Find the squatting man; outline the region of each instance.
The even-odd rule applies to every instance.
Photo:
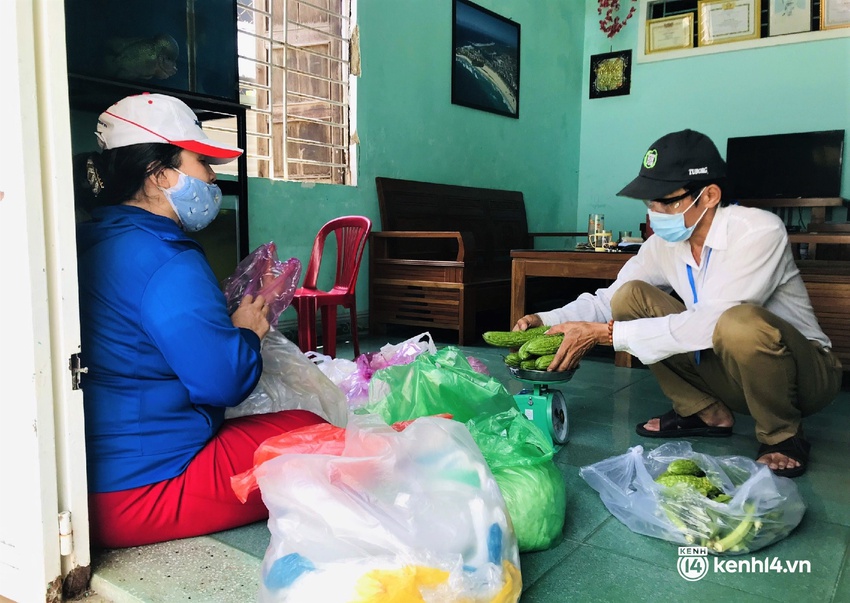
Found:
[[[561,371],[575,368],[584,354],[596,344],[612,345],[616,351],[629,352],[650,367],[673,409],[636,426],[637,433],[644,437],[673,438],[732,435],[735,412],[750,414],[755,422],[755,435],[760,444],[756,459],[780,476],[795,477],[806,471],[810,446],[803,433],[802,418],[826,407],[840,390],[842,371],[840,362],[830,350],[831,343],[818,324],[781,220],[769,211],[732,204],[726,193],[726,165],[712,140],[700,132],[685,130],[664,135],[645,152],[639,174],[617,195],[642,200],[648,208],[648,222],[654,233],[623,267],[612,286],[584,294],[562,308],[521,317],[513,330],[550,324],[549,334],[564,333],[564,339],[548,370]]]

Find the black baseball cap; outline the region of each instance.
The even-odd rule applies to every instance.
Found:
[[[644,155],[639,175],[616,195],[643,200],[659,199],[672,193],[690,183],[705,181],[714,182],[726,177],[726,163],[721,157],[715,145],[708,136],[689,129],[666,134],[650,146]]]

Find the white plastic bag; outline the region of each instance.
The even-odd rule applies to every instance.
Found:
[[[304,355],[312,362],[337,386],[353,373],[357,370],[357,364],[351,360],[340,358],[335,358],[327,355],[323,355],[313,351],[308,351]]]
[[[710,552],[718,554],[741,554],[750,553],[786,537],[801,521],[806,506],[793,480],[774,475],[767,466],[741,456],[712,456],[694,452],[687,441],[668,442],[645,454],[642,446],[631,447],[628,452],[581,468],[580,475],[597,492],[608,510],[634,532],[682,544],[707,547]],[[732,498],[726,502],[714,501],[690,488],[668,488],[654,481],[676,459],[694,460],[711,483]]]
[[[431,417],[418,419],[399,433],[375,416],[353,416],[346,430],[344,447],[340,455],[337,443],[330,446],[333,454],[282,454],[253,469],[270,515],[271,540],[262,565],[261,602],[298,601],[372,603],[399,601],[457,602],[517,602],[522,589],[517,544],[501,493],[482,456],[465,426],[454,421]]]
[[[397,344],[386,344],[380,348],[380,353],[387,361],[396,360],[394,364],[401,364],[400,359],[404,357],[409,358],[407,362],[411,361],[417,356],[423,352],[436,353],[436,346],[430,332],[424,332]]]
[[[226,418],[296,409],[310,410],[336,426],[345,426],[348,415],[347,403],[341,390],[325,376],[319,368],[304,355],[298,347],[279,332],[273,329],[263,339],[261,351],[263,359],[263,371],[258,385],[248,398],[238,405],[227,409],[225,413]]]

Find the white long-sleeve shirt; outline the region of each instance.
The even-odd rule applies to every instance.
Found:
[[[743,303],[758,304],[793,325],[808,339],[829,347],[831,343],[818,324],[806,289],[792,255],[784,225],[778,217],[764,210],[733,205],[718,208],[703,247],[700,265],[695,262],[688,242],[669,243],[658,236],[649,237],[638,253],[625,264],[612,286],[581,295],[574,301],[559,309],[538,313],[543,323],[550,326],[570,321],[606,322],[612,319],[610,301],[615,292],[628,281],[642,280],[667,292],[675,291],[687,306],[684,312],[667,316],[615,322],[613,331],[614,349],[631,353],[648,365],[673,355],[711,348],[713,331],[721,314],[732,306]],[[692,272],[694,289],[688,277],[688,265]]]

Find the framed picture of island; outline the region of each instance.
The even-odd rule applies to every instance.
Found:
[[[519,118],[520,66],[520,24],[466,0],[453,0],[452,59],[451,103],[515,118]]]

